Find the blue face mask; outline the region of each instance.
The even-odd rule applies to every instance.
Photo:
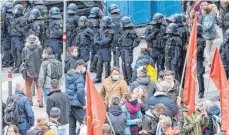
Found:
[[[138,99],[136,99],[130,102],[132,105],[137,105],[138,101]]]
[[[114,75],[113,74],[112,79],[115,81],[119,80],[119,75]]]

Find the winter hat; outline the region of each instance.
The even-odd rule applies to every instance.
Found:
[[[61,113],[60,109],[56,107],[52,107],[54,108],[51,108],[50,113],[50,117],[52,118],[56,118],[60,117]]]
[[[169,110],[164,110],[161,115],[164,115],[169,117],[172,118],[173,116],[172,112]]]
[[[28,36],[26,40],[26,46],[36,45],[40,45],[40,41],[38,37],[32,34]]]

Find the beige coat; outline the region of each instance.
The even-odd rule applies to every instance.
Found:
[[[108,108],[108,106],[113,96],[114,97],[119,97],[121,102],[125,101],[125,99],[128,93],[128,86],[126,82],[121,78],[117,81],[115,82],[112,80],[111,76],[107,78],[106,78],[103,83],[100,94],[104,101],[107,108]]]

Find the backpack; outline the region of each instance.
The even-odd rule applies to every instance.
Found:
[[[20,123],[21,119],[21,117],[19,113],[19,108],[20,110],[19,104],[18,106],[17,101],[22,97],[20,96],[11,96],[10,95],[9,100],[6,105],[6,107],[4,111],[5,112],[4,121],[9,125],[16,125],[16,126]]]
[[[55,79],[59,80],[62,76],[62,67],[61,62],[55,59],[52,59],[51,61],[50,59],[48,65],[50,65],[50,69],[51,69],[50,73],[51,73],[49,77],[52,79],[50,80]]]
[[[27,131],[27,135],[42,135],[47,131],[51,129],[44,130],[36,128],[32,129],[31,129]]]

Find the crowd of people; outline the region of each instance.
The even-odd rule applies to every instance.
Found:
[[[36,1],[32,3],[24,1],[14,3],[4,2],[2,10],[3,22],[1,26],[3,58],[3,67],[12,67],[14,73],[21,72],[26,84],[16,83],[15,94],[9,97],[3,109],[4,113],[3,128],[7,126],[6,135],[35,135],[39,134],[50,135],[69,135],[82,134],[80,128],[86,124],[86,106],[85,79],[86,70],[96,74],[93,83],[103,83],[99,91],[106,107],[108,116],[102,128],[102,135],[214,135],[224,134],[220,131],[220,106],[208,100],[204,101],[203,108],[196,104],[194,113],[188,114],[187,106],[182,102],[181,76],[184,69],[188,43],[194,17],[198,16],[197,33],[197,75],[199,90],[198,96],[201,100],[205,94],[204,79],[203,75],[211,68],[213,41],[220,37],[216,27],[223,28],[223,42],[219,49],[227,77],[229,77],[229,45],[229,2],[222,2],[219,10],[214,3],[205,1],[189,2],[186,14],[176,13],[167,18],[162,13],[155,13],[150,24],[146,27],[145,34],[146,48],[141,48],[135,64],[132,69],[134,47],[135,48],[139,45],[141,40],[130,17],[121,14],[117,4],[111,4],[108,8],[110,16],[104,16],[101,10],[97,7],[92,8],[88,17],[77,15],[78,7],[73,3],[69,4],[67,8],[67,52],[63,52],[62,48],[63,26],[62,16],[58,7],[53,7],[48,11],[43,1]],[[37,100],[41,109],[45,106],[47,115],[38,117],[35,122],[34,113],[32,109],[33,103],[31,87],[34,80],[37,90]],[[155,68],[158,75],[156,81],[152,79],[152,74],[148,73],[150,68]],[[61,78],[65,74],[65,88],[61,89]],[[61,59],[62,52],[67,54],[66,59]],[[64,74],[62,70],[62,65],[61,61],[65,61]],[[105,79],[101,77],[105,66]],[[113,68],[110,67],[113,56]],[[122,63],[118,62],[121,56]]]

